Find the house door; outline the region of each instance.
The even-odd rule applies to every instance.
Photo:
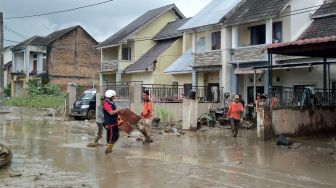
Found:
[[[207,86],[206,95],[207,97],[206,98],[208,102],[218,102],[219,100],[219,83],[209,83]]]
[[[253,86],[249,86],[248,88],[247,86],[247,104],[254,104],[255,99],[254,98],[254,88]],[[257,86],[256,89],[256,97],[259,94],[263,94],[264,92],[264,86]]]
[[[15,91],[14,96],[17,97],[22,97],[23,93],[23,81],[17,81],[13,82],[15,83]]]

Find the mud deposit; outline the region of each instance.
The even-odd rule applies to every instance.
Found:
[[[131,138],[123,134],[110,155],[104,155],[105,139],[100,140],[101,145],[92,149],[85,146],[94,139],[95,124],[90,122],[63,122],[62,118],[54,118],[36,115],[18,117],[14,112],[0,114],[0,142],[10,145],[14,154],[12,162],[9,166],[0,170],[0,187],[120,187],[124,188],[135,187],[231,187],[336,187],[336,162],[332,156],[335,151],[334,142],[330,142],[331,138],[320,139],[316,141],[306,138],[299,140],[300,144],[293,148],[275,146],[275,140],[264,142],[257,139],[255,130],[242,130],[236,139],[231,136],[230,130],[219,128],[211,129],[197,133],[189,132],[179,136],[172,134],[165,134],[158,130],[154,130],[154,143],[148,146],[136,140],[136,133]]]

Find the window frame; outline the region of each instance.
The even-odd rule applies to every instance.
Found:
[[[130,47],[122,47],[122,58],[121,56],[122,60],[123,61],[131,61],[132,59],[132,48]],[[125,53],[124,55],[124,50],[126,50],[127,48],[127,54],[127,58],[123,58],[126,57],[125,55],[124,57]]]
[[[279,43],[283,42],[283,25],[282,21],[277,21],[279,22],[273,22],[272,27],[272,43]],[[276,41],[276,30],[277,28],[280,29],[280,40]]]
[[[211,50],[220,50],[221,48],[221,31],[215,31],[211,33]]]
[[[266,24],[262,24],[258,25],[252,26],[248,29],[250,29],[250,45],[259,45],[266,44]],[[258,40],[253,37],[256,37],[259,33],[260,35],[261,29],[263,29],[263,37],[259,37],[261,38],[257,41]]]

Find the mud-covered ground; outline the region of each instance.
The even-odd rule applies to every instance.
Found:
[[[275,140],[265,142],[258,139],[256,130],[241,130],[237,138],[231,137],[230,130],[223,128],[203,128],[198,132],[186,132],[180,135],[164,133],[161,129],[153,129],[154,143],[148,146],[136,141],[137,133],[132,133],[130,138],[124,133],[110,155],[105,155],[104,150],[105,139],[100,141],[102,145],[95,148],[89,148],[85,146],[94,139],[95,127],[94,122],[84,121],[65,121],[62,116],[50,117],[50,109],[35,110],[20,108],[8,108],[0,110],[0,142],[10,145],[14,154],[12,164],[0,170],[0,187],[140,187],[336,187],[336,140],[329,136],[295,139],[295,143],[291,148],[275,146]]]

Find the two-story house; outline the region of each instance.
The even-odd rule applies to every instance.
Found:
[[[323,2],[322,0],[272,0],[268,1],[254,0],[248,0],[236,7],[232,14],[223,20],[223,24],[227,27],[231,28],[232,42],[230,52],[230,58],[227,63],[232,65],[234,69],[232,76],[232,92],[241,94],[248,103],[253,103],[254,99],[257,94],[269,95],[269,73],[266,67],[268,60],[267,54],[263,49],[268,45],[274,43],[280,43],[293,41],[299,38],[301,34],[305,31],[312,21],[310,17]],[[293,87],[293,85],[306,85],[316,81],[311,76],[311,68],[302,69],[294,66],[274,69],[272,76],[273,86],[279,86],[272,89],[282,90],[282,87]],[[311,61],[311,58],[278,56],[273,59],[273,64],[286,61],[303,62]]]
[[[101,84],[105,84],[109,82],[134,81],[141,81],[145,84],[171,84],[171,79],[162,73],[166,67],[181,55],[181,39],[179,40],[180,35],[176,35],[173,30],[183,22],[178,21],[186,18],[174,4],[151,10],[142,15],[110,37],[98,45],[97,48],[101,50]],[[167,25],[168,28],[164,29]]]
[[[214,87],[220,93],[223,91],[231,91],[231,78],[229,72],[230,67],[225,64],[228,54],[227,52],[230,47],[230,34],[221,22],[222,18],[230,13],[240,2],[240,0],[230,0],[228,1],[214,0],[193,17],[185,24],[178,29],[184,33],[184,54],[170,67],[165,72],[174,75],[174,79],[179,82],[184,84],[185,88],[192,86],[197,92],[199,97],[207,96],[211,96]]]
[[[233,0],[228,1],[214,0],[185,24],[179,30],[184,33],[185,40],[191,40],[191,47],[192,61],[188,60],[192,70],[186,66],[181,68],[176,66],[178,71],[170,70],[176,75],[180,72],[188,71],[191,72],[191,81],[193,86],[219,86],[221,91],[242,94],[243,98],[249,103],[253,101],[255,93],[268,93],[268,82],[269,76],[267,68],[255,68],[267,65],[268,60],[267,55],[263,49],[269,44],[297,40],[312,22],[310,16],[324,2],[321,0]],[[290,57],[278,56],[274,61],[288,61],[307,60],[307,58],[301,57]],[[284,76],[278,76],[283,70],[274,73],[274,81],[279,83],[285,83]],[[289,81],[287,85],[292,85]],[[184,55],[191,52],[187,51]]]
[[[56,31],[44,37],[36,36],[30,38],[12,47],[13,60],[12,63],[13,67],[12,76],[12,96],[20,96],[28,80],[33,77],[39,77],[43,75],[47,76],[51,82],[57,84],[60,88],[64,90],[69,82],[73,82],[83,86],[92,86],[98,83],[100,59],[100,52],[95,48],[98,43],[93,37],[80,26],[80,25]]]

